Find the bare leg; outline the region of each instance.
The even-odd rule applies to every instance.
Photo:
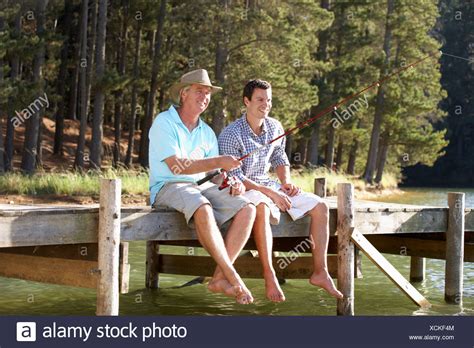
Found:
[[[312,250],[314,269],[309,281],[313,285],[321,287],[334,297],[339,298],[343,297],[342,293],[336,289],[333,281],[328,272],[327,261],[327,250],[329,238],[329,209],[326,203],[321,202],[308,212],[311,217],[310,234],[313,243]]]
[[[253,303],[253,297],[232,265],[248,239],[250,235],[250,229],[253,223],[255,216],[255,206],[249,205],[240,210],[236,215],[227,233],[225,244],[217,227],[214,222],[215,228],[218,232],[220,239],[218,244],[219,254],[223,251],[222,257],[229,261],[223,264],[218,261],[211,252],[210,248],[206,247],[204,243],[200,240],[203,245],[214,258],[218,266],[214,275],[208,286],[209,290],[216,292],[220,292],[236,298],[237,302],[244,304]],[[211,214],[212,210],[207,204]],[[229,277],[229,265],[231,270]]]
[[[266,291],[266,296],[270,301],[277,302],[281,302],[285,301],[285,296],[278,282],[272,262],[272,252],[273,238],[270,223],[270,209],[266,204],[262,203],[257,206],[257,213],[253,229],[254,237],[262,265]]]

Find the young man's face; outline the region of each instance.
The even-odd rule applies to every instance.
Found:
[[[211,88],[209,87],[197,84],[192,84],[188,90],[182,92],[181,97],[181,102],[182,106],[187,108],[197,114],[200,114],[206,110],[209,104],[211,97]]]
[[[265,89],[256,88],[253,92],[251,100],[244,96],[244,103],[247,109],[247,115],[260,119],[266,118],[271,110],[272,104],[272,92],[271,88]]]

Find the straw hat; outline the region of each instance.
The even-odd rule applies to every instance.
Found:
[[[187,73],[182,76],[179,81],[172,85],[169,91],[169,94],[172,101],[178,104],[180,101],[180,93],[181,89],[185,87],[193,84],[197,84],[210,87],[211,89],[211,93],[215,93],[223,89],[217,86],[213,86],[210,80],[208,73],[205,69],[198,69]]]

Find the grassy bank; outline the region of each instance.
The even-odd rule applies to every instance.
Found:
[[[97,172],[91,172],[83,173],[71,171],[58,173],[52,172],[39,172],[32,176],[23,175],[19,173],[8,173],[0,177],[0,194],[36,195],[56,195],[60,196],[64,195],[73,196],[94,196],[99,195],[99,178],[120,178],[122,181],[122,194],[144,194],[148,193],[148,173],[144,171],[108,170],[101,173]]]
[[[136,195],[148,195],[148,172],[144,171],[114,170],[108,170],[101,173],[95,172],[82,173],[70,171],[68,172],[39,172],[33,176],[28,176],[17,173],[10,173],[0,176],[0,194],[11,194],[35,196],[47,195],[70,196],[95,196],[99,195],[99,178],[103,177],[108,178],[120,178],[122,181],[122,193]],[[351,182],[354,186],[356,191],[362,192],[370,191],[364,181],[357,178],[340,173],[332,172],[324,168],[319,168],[315,170],[303,169],[305,170],[293,170],[292,174],[294,183],[306,191],[313,192],[314,178],[319,177],[325,177],[327,181],[328,195],[334,195],[336,191],[336,187],[337,183],[346,182]],[[397,176],[388,172],[384,177],[380,186],[383,189],[395,189],[397,186]]]
[[[292,172],[293,182],[304,190],[312,193],[314,189],[314,178],[326,177],[327,195],[336,195],[337,183],[352,183],[356,192],[362,193],[385,190],[392,190],[396,189],[399,181],[398,176],[393,173],[384,173],[382,181],[377,187],[370,186],[358,177],[331,171],[325,168],[318,168],[314,170],[305,169],[303,170],[296,170]]]

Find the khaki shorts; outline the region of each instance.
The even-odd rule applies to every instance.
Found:
[[[157,194],[153,208],[166,207],[174,209],[184,214],[187,223],[190,224],[192,218],[196,210],[201,206],[205,204],[211,205],[218,226],[222,226],[226,222],[234,217],[239,210],[251,203],[250,201],[242,196],[231,196],[229,193],[229,188],[220,191],[217,185],[208,182],[200,186],[193,183],[185,182],[168,182],[164,186]]]

